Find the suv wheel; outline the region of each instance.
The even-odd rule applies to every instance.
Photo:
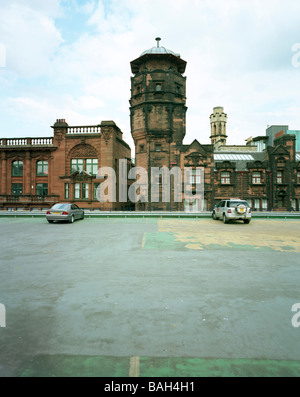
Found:
[[[249,224],[250,223],[250,219],[244,219],[244,224]]]
[[[225,214],[223,214],[223,223],[226,224],[228,223],[228,220]]]
[[[213,211],[212,215],[212,219],[214,220],[218,220],[217,219],[215,212]]]

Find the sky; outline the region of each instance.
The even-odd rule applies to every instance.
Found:
[[[156,45],[155,37],[161,37],[160,45],[179,54],[187,63],[185,75],[187,79],[187,120],[185,145],[196,139],[203,144],[210,144],[210,116],[215,106],[223,106],[228,116],[227,129],[227,143],[233,145],[245,144],[247,137],[264,135],[268,125],[288,125],[291,130],[300,130],[300,2],[293,0],[75,0],[0,0],[0,138],[25,137],[51,137],[53,133],[51,127],[57,119],[64,118],[71,126],[100,124],[103,120],[113,120],[123,132],[123,138],[131,147],[134,155],[134,147],[130,132],[129,100],[130,96],[130,62],[140,56],[142,52]]]

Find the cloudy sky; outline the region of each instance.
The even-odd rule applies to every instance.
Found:
[[[114,120],[124,133],[124,139],[133,147],[130,131],[129,109],[130,87],[130,62],[140,56],[143,51],[156,45],[155,37],[162,37],[161,45],[177,53],[187,62],[187,130],[185,144],[197,139],[202,143],[209,143],[210,130],[209,117],[214,106],[223,106],[228,116],[227,132],[229,144],[243,144],[249,136],[264,135],[267,125],[278,124],[289,125],[290,129],[300,129],[300,2],[293,0],[66,0],[0,0],[0,137],[53,136],[51,127],[57,118],[65,118],[70,125],[97,125],[103,120]]]

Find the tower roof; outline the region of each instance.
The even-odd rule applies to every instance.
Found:
[[[159,45],[159,41],[162,39],[158,37],[158,38],[154,39],[157,41],[157,45],[143,52],[141,55],[142,56],[146,54],[171,54],[175,56],[180,57],[180,54],[177,54],[170,50],[165,48],[166,47],[160,46]]]
[[[186,65],[186,61],[185,61],[180,58],[180,54],[174,52],[159,45],[161,38],[157,37],[156,39],[157,43],[157,45],[149,49],[144,51],[140,56],[140,57],[135,60],[131,62],[131,68],[133,73],[138,73],[140,64],[144,62],[148,59],[154,57],[152,56],[163,57],[169,57],[178,64],[178,70],[180,73],[184,73]]]

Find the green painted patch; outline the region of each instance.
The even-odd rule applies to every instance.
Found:
[[[49,355],[41,355],[34,358],[27,363],[27,367],[21,371],[19,377],[127,377],[129,373],[129,358],[125,357],[110,357],[88,356]]]
[[[154,250],[161,249],[175,249],[184,245],[183,243],[175,241],[174,235],[173,233],[163,232],[147,232],[145,233],[144,242],[144,249]]]
[[[284,251],[295,251],[295,247],[291,246],[280,246],[280,249]]]
[[[276,360],[240,359],[220,359],[157,357],[139,357],[139,377],[157,377],[161,378],[166,377],[300,377],[300,361]],[[26,367],[19,375],[21,377],[129,377],[130,367],[130,357],[77,356],[65,355],[40,355],[33,358],[27,362]]]
[[[190,358],[154,358],[140,357],[140,376],[143,377],[300,377],[300,361],[289,361],[242,359],[212,359]]]

